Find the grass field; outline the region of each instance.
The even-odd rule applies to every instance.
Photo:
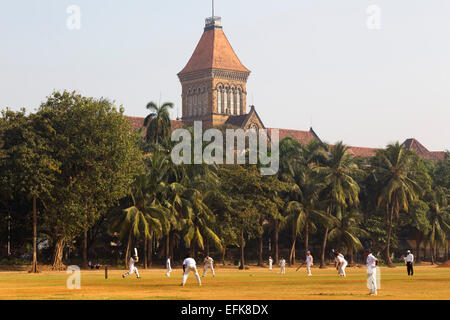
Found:
[[[216,269],[216,278],[212,277],[210,273],[202,279],[203,285],[199,287],[192,272],[185,287],[180,287],[182,269],[174,269],[170,278],[165,277],[165,271],[161,269],[141,270],[141,279],[137,279],[134,275],[122,280],[120,270],[109,271],[109,278],[105,280],[103,271],[81,271],[81,290],[68,290],[65,284],[69,275],[64,272],[44,272],[35,275],[24,272],[0,272],[0,299],[53,300],[103,300],[107,299],[122,300],[283,300],[322,300],[335,299],[354,300],[369,299],[373,300],[394,299],[406,300],[410,299],[429,300],[440,299],[450,300],[450,268],[442,268],[426,266],[417,266],[415,277],[407,277],[405,267],[389,268],[381,267],[381,288],[377,297],[367,296],[368,290],[366,286],[366,268],[347,268],[347,279],[338,277],[336,270],[332,268],[323,269],[313,268],[313,276],[307,277],[303,267],[297,273],[294,268],[287,268],[286,275],[280,275],[277,268],[272,271],[266,269],[254,267],[249,270],[241,271],[234,269]]]

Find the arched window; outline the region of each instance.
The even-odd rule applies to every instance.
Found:
[[[241,105],[241,91],[239,88],[236,93],[236,110],[238,115],[241,115],[242,114]]]
[[[222,107],[222,96],[223,96],[222,92],[222,88],[217,88],[217,113],[221,114],[222,112],[223,114]]]
[[[234,89],[230,89],[230,104],[231,114],[235,115],[236,114],[235,103],[235,93]]]
[[[227,111],[229,107],[228,102],[228,91],[226,87],[224,90],[224,94],[223,101],[224,103],[223,108],[225,112],[225,113],[229,113]]]

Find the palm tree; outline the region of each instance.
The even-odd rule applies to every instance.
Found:
[[[166,102],[159,106],[154,102],[149,102],[146,107],[146,108],[152,112],[145,118],[143,126],[146,128],[146,138],[147,142],[151,142],[157,144],[167,140],[170,136],[172,131],[172,127],[170,118],[169,109],[173,109],[174,103]]]
[[[190,247],[191,255],[194,255],[196,245],[204,251],[204,240],[208,239],[212,241],[218,249],[223,250],[222,244],[220,239],[212,229],[212,226],[215,221],[215,217],[213,213],[203,201],[203,198],[199,190],[192,188],[185,190],[182,199],[182,209],[183,213],[182,217],[184,233],[184,237],[183,238],[187,246]],[[206,195],[204,196],[208,197],[210,196]]]
[[[448,205],[448,195],[446,195],[443,188],[437,188],[432,194],[432,198],[430,202],[429,220],[431,225],[431,230],[428,235],[428,238],[430,242],[431,255],[432,259],[432,264],[436,263],[436,253],[438,244],[445,246],[447,242],[448,237],[450,234],[450,209]]]
[[[295,216],[296,232],[297,233],[303,230],[305,242],[305,252],[309,249],[309,233],[315,233],[317,229],[316,224],[318,222],[322,224],[329,224],[333,219],[320,209],[320,205],[319,196],[324,187],[324,185],[318,178],[311,169],[306,169],[297,175],[296,180],[298,188],[296,196],[295,195],[296,200],[288,202],[286,209],[288,213]],[[295,242],[293,248],[295,248]],[[292,249],[291,251],[291,257],[292,255]]]
[[[328,240],[335,242],[337,248],[340,248],[342,246],[346,247],[349,251],[350,255],[350,263],[353,264],[353,254],[354,252],[363,248],[362,244],[358,238],[359,236],[370,237],[369,233],[360,227],[361,215],[357,210],[343,210],[335,226],[330,229],[328,236]]]
[[[328,199],[328,206],[327,213],[330,214],[334,213],[338,220],[342,217],[342,209],[358,205],[359,201],[359,196],[360,189],[358,183],[351,177],[356,173],[360,171],[357,165],[353,160],[353,156],[348,153],[348,147],[341,142],[339,142],[331,148],[329,156],[324,165],[317,165],[313,166],[316,172],[322,176],[325,182],[326,186],[325,192]],[[320,268],[325,267],[325,254],[329,228],[330,226],[326,226],[322,245],[321,260]]]
[[[386,256],[388,265],[393,266],[390,254],[390,248],[394,218],[398,219],[400,210],[408,212],[409,205],[418,199],[418,195],[419,187],[412,177],[412,161],[411,153],[404,149],[398,142],[390,145],[385,149],[377,151],[373,166],[375,171],[374,174],[380,190],[378,198],[378,207],[385,208],[388,232],[386,247]]]

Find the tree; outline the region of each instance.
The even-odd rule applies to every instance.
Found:
[[[324,165],[318,165],[314,166],[316,172],[322,176],[326,184],[325,195],[328,200],[327,214],[333,214],[333,212],[339,221],[342,217],[342,210],[351,207],[356,207],[359,203],[359,196],[360,189],[358,183],[351,177],[360,170],[357,165],[353,160],[353,156],[348,153],[348,148],[340,141],[330,148],[330,153]],[[325,267],[325,254],[329,228],[332,226],[326,225],[322,246],[321,259],[320,268]]]
[[[348,249],[350,256],[350,263],[353,264],[353,254],[355,251],[363,249],[363,246],[359,238],[361,236],[366,237],[370,237],[369,233],[360,226],[361,219],[361,215],[357,210],[353,209],[354,210],[343,210],[338,218],[338,222],[330,230],[328,236],[328,240],[334,242],[337,248],[341,248],[343,246]]]
[[[388,229],[386,249],[386,257],[388,265],[393,266],[390,253],[390,249],[393,225],[394,218],[398,219],[400,211],[408,212],[409,205],[418,199],[418,193],[420,189],[418,185],[412,176],[412,157],[410,152],[406,150],[398,143],[388,145],[387,149],[378,150],[374,159],[373,167],[374,167],[376,180],[379,187],[378,206],[384,208],[385,210]]]
[[[118,110],[113,104],[104,99],[87,98],[75,93],[56,92],[43,103],[39,109],[37,115],[45,120],[53,130],[47,132],[47,137],[54,148],[51,156],[61,164],[60,173],[56,182],[53,194],[53,200],[46,203],[46,210],[45,220],[54,239],[55,247],[53,269],[62,269],[62,255],[65,242],[84,234],[83,257],[83,264],[87,265],[87,231],[109,207],[116,205],[118,201],[127,195],[135,177],[142,171],[142,155],[139,149],[139,138],[137,134],[132,132],[128,121],[123,115],[123,109]]]
[[[445,245],[450,234],[450,209],[448,205],[448,196],[445,192],[443,188],[438,188],[432,192],[430,202],[430,210],[428,216],[431,225],[431,229],[428,235],[428,238],[430,242],[430,247],[432,250],[431,258],[432,256],[432,265],[436,262],[437,258],[436,253],[438,243],[439,244],[445,247]]]
[[[172,127],[170,117],[169,110],[173,108],[175,104],[168,102],[164,103],[159,106],[154,102],[149,102],[146,107],[152,112],[145,118],[144,123],[144,128],[146,128],[146,138],[147,142],[151,142],[157,144],[166,141],[170,136],[172,132]]]
[[[43,201],[46,197],[50,199],[56,177],[59,172],[60,163],[52,157],[53,147],[50,140],[45,136],[44,132],[53,132],[53,129],[46,120],[38,115],[31,115],[27,117],[24,110],[17,112],[6,110],[2,115],[2,126],[1,130],[4,141],[3,148],[6,160],[1,162],[1,170],[10,190],[16,190],[16,196],[24,195],[33,201],[33,257],[32,266],[30,272],[34,273],[38,273],[37,260],[37,200]]]

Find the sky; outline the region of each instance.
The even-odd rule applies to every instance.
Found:
[[[224,31],[243,64],[252,71],[247,88],[249,105],[254,104],[266,127],[305,130],[312,126],[321,139],[330,143],[341,141],[349,145],[379,148],[396,141],[415,138],[431,151],[450,150],[450,0],[215,0],[215,14],[222,17]],[[175,102],[172,118],[181,113],[181,86],[177,77],[190,58],[203,32],[205,18],[211,16],[211,0],[95,0],[0,0],[0,108],[18,110],[23,107],[32,112],[55,90],[75,90],[86,96],[107,98],[124,107],[126,116],[147,116],[146,104],[150,101]],[[80,29],[70,29],[66,23],[74,16],[66,10],[73,4],[80,9]]]

